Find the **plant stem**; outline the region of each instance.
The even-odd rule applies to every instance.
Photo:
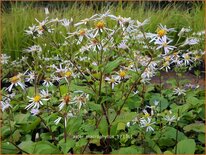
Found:
[[[149,65],[151,63],[152,59],[153,58],[151,58],[147,65],[145,67],[140,74],[140,77],[136,80],[135,81],[132,85],[128,93],[127,93],[122,105],[121,105],[119,110],[117,112],[114,119],[113,118],[112,124],[116,119],[117,117],[120,113],[128,98],[132,91],[136,85],[137,84],[140,82],[141,78],[141,76]]]
[[[175,154],[177,154],[177,149],[178,137],[178,124],[179,112],[179,108],[178,111],[177,121],[176,134],[176,141]]]
[[[55,136],[52,131],[49,127],[49,126],[46,125],[46,123],[43,118],[39,115],[36,116],[38,117],[42,120],[41,121],[47,129],[51,135],[52,136],[52,140],[56,141]]]

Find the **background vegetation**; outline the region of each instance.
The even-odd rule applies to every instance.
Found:
[[[147,18],[151,18],[151,22],[146,28],[150,31],[154,31],[159,23],[165,24],[169,27],[181,28],[184,27],[191,27],[195,32],[204,30],[204,6],[203,2],[194,3],[187,3],[181,2],[177,3],[171,2],[160,2],[162,3],[154,2],[129,2],[125,3],[109,2],[94,3],[90,2],[75,2],[52,2],[48,3],[44,2],[18,2],[14,3],[8,2],[4,2],[2,5],[2,38],[3,44],[2,49],[3,53],[10,54],[13,60],[22,55],[21,54],[23,49],[33,44],[25,35],[24,30],[26,29],[34,23],[36,18],[40,20],[45,18],[44,7],[48,7],[50,12],[50,16],[54,17],[63,18],[69,18],[73,17],[74,22],[92,15],[95,13],[100,13],[110,9],[113,14],[120,15],[133,18],[142,21]]]

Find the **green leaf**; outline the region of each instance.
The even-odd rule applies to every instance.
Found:
[[[135,117],[136,115],[137,117],[137,113],[135,112],[121,112],[121,114],[117,116],[117,118],[113,124],[120,123],[118,122],[126,123],[132,121]]]
[[[166,109],[168,107],[169,103],[167,99],[162,96],[159,95],[161,94],[156,94],[152,96],[149,102],[150,102],[150,105],[154,105],[154,101],[157,100],[155,101],[159,101],[158,108],[159,106],[161,111],[162,111]]]
[[[119,122],[117,126],[117,130],[119,131],[120,130],[125,130],[126,124],[121,122]]]
[[[39,141],[41,142],[37,142],[35,145],[35,146],[34,150],[32,154],[61,154],[61,151],[59,150],[58,149],[56,146],[47,141]]]
[[[27,132],[31,132],[29,131],[33,130],[40,124],[41,120],[40,118],[36,117],[34,117],[32,121],[27,122],[27,124],[24,124],[22,127],[23,130]]]
[[[63,138],[59,143],[59,147],[60,146],[63,153],[66,154],[67,154],[69,150],[75,146],[75,141],[71,139],[67,139],[66,144]]]
[[[186,100],[186,103],[190,104],[194,106],[199,106],[203,104],[204,104],[204,100],[203,102],[200,100],[198,98],[189,96]]]
[[[202,143],[205,144],[205,134],[199,134],[198,136],[198,140]]]
[[[147,139],[148,146],[158,154],[161,154],[162,152],[160,148],[153,140],[149,139]]]
[[[96,111],[97,113],[101,113],[101,105],[100,104],[96,104],[92,102],[88,102],[87,105],[91,111]]]
[[[120,148],[119,150],[115,150],[110,153],[112,154],[142,154],[143,153],[143,149],[139,147],[135,146],[132,146],[128,147]]]
[[[105,66],[105,71],[104,69],[105,74],[111,73],[114,69],[118,67],[122,60],[122,58],[117,58],[117,59],[106,64],[108,65]]]
[[[3,145],[1,146],[2,152],[2,154],[18,154],[19,152],[19,151],[14,145],[9,142],[4,142],[0,145]]]
[[[174,154],[170,151],[165,151],[164,154]]]
[[[34,150],[35,144],[35,143],[29,140],[30,141],[24,141],[19,144],[18,147],[27,152],[30,154],[32,154]]]
[[[10,135],[10,130],[9,126],[4,125],[3,127],[2,125],[1,132],[2,130],[2,135],[3,139],[9,135]]]
[[[16,124],[27,124],[28,122],[28,118],[29,120],[30,114],[28,114],[30,113],[24,114],[18,113],[20,114],[16,114],[14,118],[14,119],[16,122]]]
[[[62,95],[66,95],[68,92],[68,86],[66,85],[61,85],[60,87],[60,91]]]
[[[81,126],[82,122],[82,118],[80,117],[73,117],[75,118],[70,118],[67,122],[67,129],[66,127],[67,131],[68,132],[71,134],[74,134],[75,132],[79,132],[78,131]]]
[[[14,142],[16,142],[20,140],[21,135],[19,130],[17,130],[12,134]]]
[[[130,109],[134,109],[140,106],[142,99],[137,95],[134,96],[129,98],[128,99],[125,105],[127,105]]]
[[[158,141],[158,144],[161,146],[173,146],[175,144],[176,136],[176,129],[172,127],[165,127],[161,132],[161,137]],[[176,140],[180,141],[187,138],[182,132],[178,131],[178,139]]]
[[[197,132],[201,132],[204,133],[205,131],[205,125],[202,123],[195,123],[187,125],[183,128],[185,132],[193,131]]]
[[[194,140],[192,139],[187,139],[180,141],[177,145],[177,154],[194,154],[195,152],[196,145]]]
[[[99,130],[103,136],[109,135],[107,133],[107,131],[108,125],[105,117],[103,117],[100,122],[99,125]]]

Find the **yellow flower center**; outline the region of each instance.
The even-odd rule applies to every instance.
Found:
[[[60,77],[64,77],[65,75],[65,73],[61,71],[60,70],[59,75]]]
[[[96,25],[97,28],[99,29],[103,29],[105,25],[106,24],[102,21],[99,21]]]
[[[167,56],[165,59],[165,61],[170,61],[170,56]]]
[[[190,59],[190,56],[187,54],[186,53],[185,59],[188,60]]]
[[[112,77],[110,80],[111,83],[114,83],[115,81],[114,77],[113,79]]]
[[[21,79],[17,76],[14,76],[9,79],[10,82],[15,84],[16,83]]]
[[[40,95],[36,95],[33,100],[35,101],[33,102],[39,102],[41,100],[41,96]]]
[[[148,112],[147,114],[146,112],[145,117],[149,117],[150,116]]]
[[[164,67],[169,66],[169,62],[167,61],[163,63],[163,66],[166,66]]]
[[[69,95],[65,95],[67,96],[63,96],[65,97],[63,98],[65,103],[68,103],[70,100],[70,96]]]
[[[168,46],[167,45],[167,43],[165,42],[161,45],[164,47]]]
[[[68,71],[66,73],[65,71],[65,76],[68,77],[70,77],[72,74],[72,72]]]
[[[196,59],[200,59],[202,57],[200,55],[196,55],[195,57]]]
[[[86,32],[85,30],[80,30],[79,33],[79,35],[84,36]]]
[[[120,71],[119,74],[120,77],[123,78],[126,76],[126,72],[124,71]]]
[[[47,78],[44,80],[49,81],[50,81],[50,78]]]
[[[178,53],[176,52],[172,54],[175,56],[173,57],[177,57],[178,55]]]
[[[167,33],[167,31],[163,29],[161,29],[157,31],[158,36],[162,37],[163,36]]]
[[[92,43],[96,45],[96,43],[97,45],[99,41],[96,39],[92,39]]]
[[[39,25],[38,28],[40,31],[44,31],[44,29],[42,25]]]

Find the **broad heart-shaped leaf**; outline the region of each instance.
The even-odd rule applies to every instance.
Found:
[[[12,144],[8,142],[4,142],[1,144],[1,148],[2,154],[18,154],[19,150]]]
[[[108,130],[108,125],[105,117],[103,116],[99,124],[99,129],[100,133],[104,136],[108,135],[108,131],[107,128]]]
[[[69,118],[67,122],[67,127],[66,128],[68,133],[70,134],[74,134],[75,132],[79,132],[78,131],[81,126],[82,122],[82,118],[80,117],[72,117],[74,118]]]
[[[164,130],[163,128],[161,132],[160,130],[161,138],[157,140],[159,141],[158,142],[159,146],[173,146],[175,144],[176,136],[176,129],[172,127],[165,127]],[[182,132],[178,131],[178,139],[176,140],[180,141],[183,140],[187,138]]]
[[[199,134],[198,136],[198,140],[202,143],[205,144],[205,134]]]
[[[16,122],[16,124],[27,124],[28,122],[28,118],[29,120],[30,114],[28,114],[30,113],[24,114],[18,113],[20,114],[16,114],[14,118],[14,119]]]
[[[35,147],[33,153],[34,154],[61,154],[61,151],[54,145],[47,141],[39,141],[41,142],[37,142],[35,145]]]
[[[105,72],[107,74],[111,72],[117,67],[118,67],[122,60],[122,58],[118,57],[120,58],[118,58],[115,60],[108,63],[107,64],[105,67],[104,73]]]
[[[198,106],[203,105],[204,104],[204,100],[199,100],[198,98],[189,96],[186,100],[186,103],[190,104],[197,107]]]
[[[127,106],[131,109],[135,109],[140,106],[142,99],[137,95],[135,95],[129,98],[128,99],[125,105],[126,106]]]
[[[197,132],[201,132],[204,133],[205,131],[205,127],[204,123],[192,123],[194,124],[190,124],[186,126],[183,128],[185,132],[193,131]]]
[[[59,143],[59,147],[60,146],[63,153],[66,154],[67,154],[70,149],[75,146],[75,141],[71,139],[67,139],[66,142],[66,144],[63,138]]]
[[[169,103],[167,99],[162,96],[159,95],[161,94],[156,94],[152,95],[152,96],[149,102],[150,102],[150,105],[154,105],[154,101],[159,101],[158,107],[159,107],[161,111],[162,111],[168,107],[169,105]]]
[[[158,154],[161,154],[162,152],[160,148],[154,141],[149,138],[151,137],[146,137],[146,141],[149,147],[153,150]]]
[[[34,118],[32,120],[27,122],[27,124],[22,125],[22,129],[26,132],[30,132],[30,131],[35,129],[39,124],[41,122],[40,118],[36,117],[32,117]]]
[[[135,117],[136,115],[137,117],[137,113],[135,112],[124,112],[122,111],[120,115],[119,114],[113,124],[115,124],[121,122],[126,124],[128,122],[132,121]]]
[[[110,153],[112,154],[142,154],[143,152],[143,148],[142,148],[135,146],[131,146],[129,147],[125,147],[118,149],[120,150],[115,150]]]
[[[3,125],[1,129],[2,133],[2,137],[3,139],[7,136],[11,134],[10,129],[10,127],[5,125],[4,126]]]
[[[177,145],[177,154],[194,154],[195,152],[196,145],[194,140],[192,139],[187,139],[180,141]],[[174,149],[175,151],[175,148]]]
[[[18,147],[27,152],[30,154],[32,154],[34,150],[35,144],[34,142],[30,141],[25,141],[21,142],[18,146]]]
[[[121,122],[119,122],[117,126],[117,130],[125,130],[126,124]]]
[[[174,154],[170,151],[166,151],[163,153],[167,155],[168,154]]]
[[[60,91],[62,95],[66,95],[68,92],[68,86],[66,85],[61,85],[60,87]]]

